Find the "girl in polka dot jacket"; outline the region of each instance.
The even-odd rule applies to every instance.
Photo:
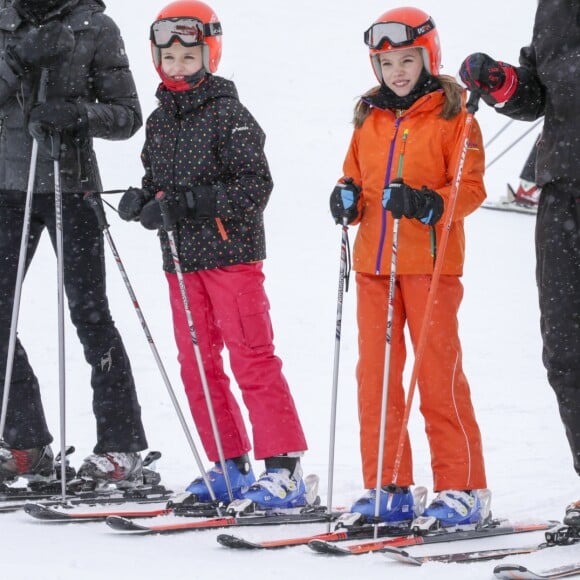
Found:
[[[165,274],[167,279],[182,378],[195,424],[208,458],[216,464],[206,473],[218,500],[226,501],[229,497],[197,365],[184,306],[157,195],[163,191],[165,219],[169,219],[178,254],[232,490],[234,498],[249,498],[260,508],[288,508],[306,504],[300,457],[307,447],[300,421],[279,358],[275,355],[268,299],[265,292],[262,262],[266,258],[263,213],[273,186],[264,150],[265,135],[249,111],[240,102],[233,82],[214,75],[221,57],[221,26],[212,8],[196,0],[181,0],[165,6],[150,29],[154,63],[162,82],[157,91],[159,104],[147,121],[142,159],[145,170],[141,189],[129,188],[119,203],[119,213],[124,220],[139,220],[147,229],[159,229]],[[228,348],[231,369],[240,388],[251,420],[255,458],[265,460],[266,471],[256,481],[248,457],[251,445],[238,404],[230,389],[221,354],[224,344]],[[203,478],[196,478],[187,489],[201,502],[212,499]]]

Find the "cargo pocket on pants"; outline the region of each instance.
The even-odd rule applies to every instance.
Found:
[[[267,296],[263,290],[257,290],[238,295],[237,301],[243,335],[246,345],[254,349],[264,347],[269,347],[273,342],[273,331],[269,314],[270,305]]]

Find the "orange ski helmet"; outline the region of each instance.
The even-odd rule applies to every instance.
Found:
[[[204,69],[211,74],[216,72],[221,58],[222,44],[222,32],[221,25],[216,14],[210,6],[198,0],[178,0],[169,4],[162,9],[151,26],[150,31],[150,36],[152,55],[156,69],[160,68],[160,48],[165,48],[178,41],[185,46],[202,45]]]
[[[441,51],[438,33],[433,20],[428,14],[414,7],[401,7],[387,11],[378,18],[364,34],[364,42],[369,48],[369,54],[374,72],[378,80],[382,82],[382,74],[378,55],[385,52],[398,50],[408,47],[415,47],[421,49],[426,70],[432,75],[438,75],[441,64]]]

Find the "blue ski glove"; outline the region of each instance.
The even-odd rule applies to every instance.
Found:
[[[343,181],[338,183],[333,190],[330,197],[330,210],[336,224],[342,224],[345,219],[349,225],[358,217],[358,203],[362,189],[353,182],[352,178],[346,177]]]
[[[400,219],[404,217],[417,219],[426,225],[433,226],[437,223],[443,214],[444,206],[443,198],[436,192],[424,187],[420,190],[415,189],[409,186],[401,179],[397,177],[383,192],[382,204],[385,210],[390,211],[395,219]]]

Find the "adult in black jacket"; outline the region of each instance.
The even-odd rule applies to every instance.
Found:
[[[111,317],[106,293],[103,237],[93,211],[83,199],[83,192],[98,192],[102,189],[92,138],[128,139],[142,126],[141,109],[119,29],[105,13],[102,0],[16,0],[5,4],[0,12],[0,258],[2,265],[0,285],[0,395],[4,386],[15,283],[31,159],[32,133],[39,142],[39,154],[34,185],[27,262],[34,256],[42,232],[46,227],[54,246],[56,237],[54,184],[54,158],[59,158],[63,199],[64,283],[71,316],[84,349],[85,358],[92,368],[93,408],[97,423],[96,446],[81,468],[82,475],[118,480],[135,478],[141,474],[141,458],[138,452],[147,446],[131,369],[123,343]],[[0,448],[0,481],[24,474],[50,475],[53,471],[52,438],[46,423],[37,380],[21,344],[17,340],[3,439],[5,445]],[[41,69],[49,69],[46,102],[37,102]]]
[[[536,167],[536,182],[541,189],[536,226],[537,281],[541,314],[541,330],[543,341],[543,359],[550,383],[556,394],[562,419],[573,456],[575,470],[580,476],[580,125],[580,81],[578,75],[580,68],[580,3],[569,0],[539,0],[536,13],[531,45],[521,49],[519,68],[497,61],[482,53],[471,54],[462,65],[460,74],[469,89],[480,91],[483,99],[500,113],[516,119],[531,121],[544,115],[544,126],[538,145]],[[569,506],[566,522],[580,524],[580,503]]]

